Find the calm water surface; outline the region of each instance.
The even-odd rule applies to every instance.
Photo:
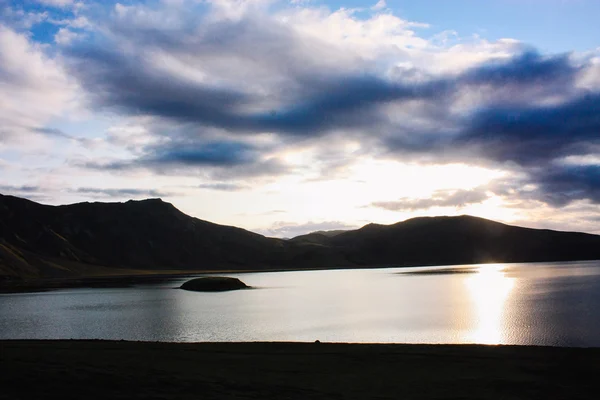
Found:
[[[537,264],[513,264],[420,268],[349,270],[232,274],[257,289],[219,293],[198,293],[174,289],[186,279],[119,289],[73,289],[42,293],[0,295],[0,339],[92,338],[161,341],[305,341],[366,342],[525,344],[564,346],[600,346],[600,261],[589,262]]]

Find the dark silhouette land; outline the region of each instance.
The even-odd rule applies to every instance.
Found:
[[[370,224],[356,230],[303,235],[289,240],[270,238],[235,227],[219,225],[188,216],[160,199],[114,203],[82,203],[63,206],[47,206],[17,197],[0,195],[0,286],[6,291],[7,287],[36,289],[87,284],[103,286],[111,281],[126,284],[145,279],[158,279],[162,276],[211,272],[406,266],[523,262],[540,262],[600,259],[600,235],[523,228],[469,216],[416,218],[390,225]]]

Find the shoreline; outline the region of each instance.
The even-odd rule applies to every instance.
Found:
[[[131,273],[131,270],[124,274],[119,274],[117,269],[116,274],[66,277],[57,278],[19,279],[0,281],[0,294],[45,292],[54,290],[74,288],[109,288],[130,287],[137,284],[158,282],[179,278],[189,278],[201,275],[235,274],[250,273],[261,273],[333,270],[350,269],[345,267],[334,268],[324,267],[314,267],[316,268],[292,269],[259,269],[229,270],[193,270],[155,271],[139,270],[139,273]],[[372,267],[375,268],[385,268],[387,267]],[[389,268],[393,268],[398,266],[394,266]]]
[[[84,398],[229,399],[281,399],[395,399],[399,398],[422,399],[498,399],[505,398],[520,399],[543,398],[595,399],[600,391],[600,348],[569,348],[529,346],[371,344],[274,342],[228,343],[168,343],[89,340],[0,340],[0,398]]]
[[[259,273],[292,272],[360,269],[422,268],[433,267],[470,266],[505,264],[536,264],[592,262],[600,260],[576,260],[570,261],[526,262],[475,264],[422,265],[392,265],[354,266],[294,268],[250,269],[193,270],[123,270],[123,274],[116,268],[112,274],[103,274],[55,278],[15,279],[0,281],[0,294],[31,293],[76,288],[111,288],[130,287],[137,284],[159,282],[171,279],[193,277],[205,274],[209,275]]]

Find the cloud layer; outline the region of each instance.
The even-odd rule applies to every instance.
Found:
[[[545,56],[509,41],[504,44],[505,55],[490,55],[483,61],[442,74],[420,66],[435,49],[425,42],[416,50],[409,46],[381,49],[368,23],[377,21],[385,27],[378,37],[391,42],[413,39],[410,24],[388,14],[375,15],[361,25],[363,42],[321,40],[319,21],[334,19],[345,24],[361,24],[351,13],[324,14],[316,10],[287,11],[269,14],[262,8],[233,16],[219,14],[223,9],[210,10],[195,24],[182,13],[172,13],[163,21],[144,6],[118,6],[104,24],[109,27],[97,41],[77,43],[67,50],[70,71],[87,91],[92,106],[123,114],[150,117],[178,125],[181,129],[157,134],[169,137],[157,145],[145,147],[139,157],[121,165],[154,167],[203,165],[216,167],[259,164],[280,150],[300,141],[320,140],[321,145],[328,143],[329,137],[342,132],[346,138],[358,141],[374,155],[430,162],[464,162],[484,165],[505,164],[528,174],[530,183],[538,185],[538,199],[558,206],[579,198],[597,202],[596,168],[578,171],[568,185],[562,182],[575,172],[559,163],[562,158],[587,155],[600,143],[599,93],[576,85],[589,66],[588,60],[574,60],[569,55]],[[272,134],[277,146],[261,149],[249,143],[259,134]],[[312,30],[298,26],[307,20],[312,21]]]
[[[427,24],[398,18],[383,0],[371,8],[332,10],[309,3],[266,1],[183,1],[125,5],[93,6],[62,0],[41,2],[50,7],[29,25],[52,20],[59,29],[51,46],[42,46],[17,27],[12,17],[0,26],[0,83],[5,89],[0,95],[0,141],[10,147],[27,135],[54,137],[73,144],[79,151],[65,156],[64,163],[83,174],[103,172],[123,176],[145,173],[167,176],[196,177],[201,181],[193,187],[213,192],[238,192],[262,183],[293,176],[309,181],[350,176],[353,167],[368,159],[418,165],[462,164],[505,171],[508,177],[479,187],[434,190],[430,198],[410,197],[371,200],[371,207],[394,211],[414,211],[437,207],[455,208],[484,202],[495,195],[510,201],[538,202],[556,209],[578,203],[600,205],[600,56],[595,50],[585,54],[543,54],[530,46],[509,38],[491,42],[478,38],[459,38],[449,43],[450,32],[432,33]],[[86,118],[108,118],[113,126],[100,135],[65,133],[50,123],[75,109]],[[151,190],[105,184],[97,188],[82,185],[78,193],[110,196],[152,194]],[[49,14],[55,9],[61,12],[61,20]],[[24,188],[33,186],[12,184],[5,187]]]

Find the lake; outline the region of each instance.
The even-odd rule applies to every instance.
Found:
[[[527,344],[559,346],[600,346],[600,261],[563,263],[497,264],[443,267],[342,270],[230,274],[255,288],[250,290],[216,293],[189,292],[175,288],[188,279],[175,279],[160,283],[140,285],[128,288],[94,288],[66,289],[49,292],[0,295],[0,339],[113,339],[186,342],[205,341],[308,341],[355,342]]]

